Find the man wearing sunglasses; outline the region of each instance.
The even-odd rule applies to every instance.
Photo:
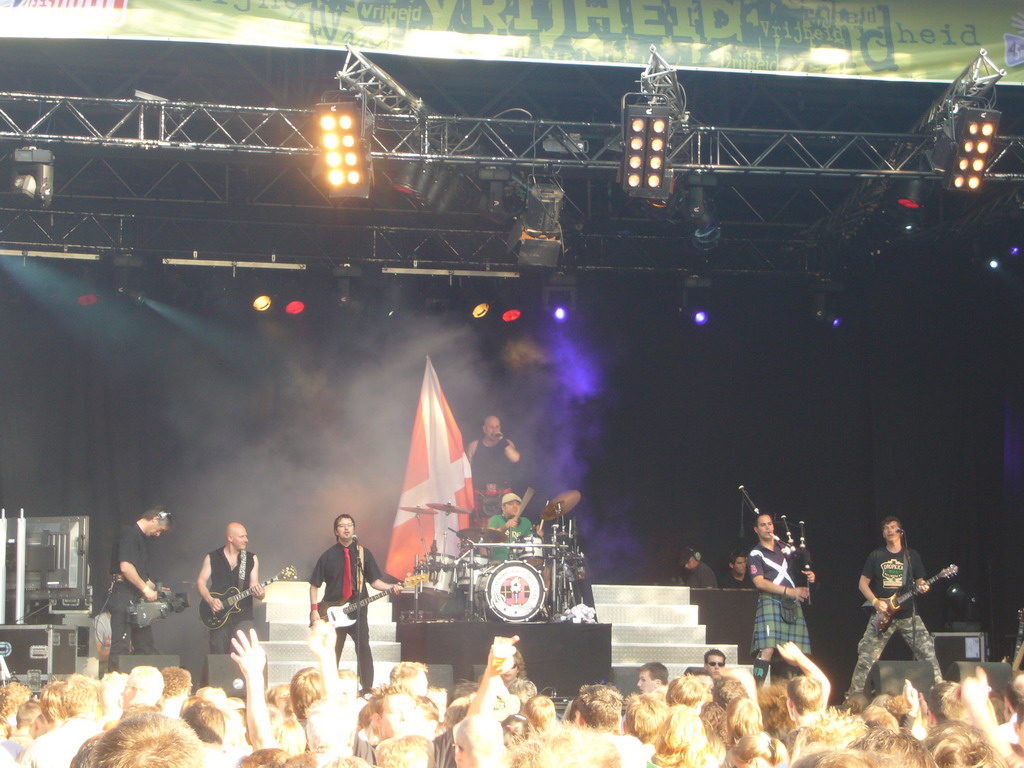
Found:
[[[704,669],[706,674],[712,677],[713,681],[720,679],[725,665],[725,654],[721,651],[717,649],[710,649],[704,655]]]

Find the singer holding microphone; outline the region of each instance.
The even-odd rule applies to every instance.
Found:
[[[514,465],[519,463],[521,456],[514,443],[503,434],[501,420],[497,415],[489,415],[484,420],[482,427],[483,437],[470,443],[466,452],[472,468],[473,483],[477,491],[477,513],[491,517],[502,512],[500,500],[504,495],[512,491]]]
[[[328,606],[337,606],[367,598],[366,583],[381,591],[391,590],[395,595],[402,591],[403,583],[393,584],[386,582],[371,552],[357,543],[355,520],[351,515],[343,513],[335,517],[333,529],[337,542],[320,556],[309,579],[311,608],[310,613],[311,626],[323,620]],[[372,688],[374,674],[372,653],[370,647],[366,608],[358,611],[358,618],[352,625],[337,626],[336,655],[340,659],[347,636],[351,636],[356,645],[357,667],[362,693]],[[318,599],[319,588],[326,584],[323,597]]]
[[[874,550],[869,554],[859,580],[859,589],[875,612],[892,614],[891,623],[881,632],[877,632],[873,614],[858,645],[858,657],[847,696],[863,692],[869,672],[897,629],[912,651],[916,660],[930,662],[936,683],[943,679],[935,653],[933,638],[914,608],[912,599],[894,613],[886,599],[915,587],[918,594],[923,594],[929,590],[922,560],[918,552],[905,546],[902,525],[898,518],[890,516],[882,520],[881,529],[885,545]]]
[[[755,617],[751,652],[754,657],[754,678],[760,686],[766,680],[775,648],[787,642],[795,643],[803,652],[809,654],[811,650],[808,631],[801,604],[809,599],[809,587],[796,587],[790,568],[795,550],[781,542],[775,534],[772,516],[766,513],[758,513],[755,519],[755,532],[758,537],[758,543],[748,556],[748,568],[754,587],[760,592]],[[815,582],[813,571],[805,570],[808,585]]]

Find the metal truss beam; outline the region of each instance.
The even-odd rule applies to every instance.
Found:
[[[214,161],[227,162],[245,156],[260,155],[305,162],[316,153],[310,110],[283,109],[212,104],[86,98],[0,92],[0,143],[83,146],[101,152],[115,149],[202,153]],[[621,127],[616,123],[602,123],[388,114],[377,117],[373,135],[372,154],[375,159],[402,159],[520,168],[532,172],[570,175],[605,174],[617,170],[621,151]],[[811,179],[848,178],[857,179],[936,175],[917,168],[929,141],[917,134],[804,131],[688,126],[676,132],[670,154],[680,169],[709,171],[722,175],[769,175]],[[1024,137],[998,137],[988,183],[1024,181]]]
[[[479,230],[467,227],[430,225],[425,219],[420,225],[396,226],[334,222],[320,225],[286,220],[218,219],[181,215],[141,216],[53,210],[45,211],[0,207],[0,242],[7,248],[97,252],[110,256],[129,252],[157,263],[168,257],[198,257],[228,262],[249,259],[304,263],[314,273],[328,271],[332,266],[353,263],[382,267],[410,266],[427,269],[494,271],[519,271],[518,259],[506,250],[506,229]],[[561,267],[579,271],[644,271],[689,274],[696,272],[740,272],[805,273],[817,267],[805,251],[754,238],[737,238],[710,255],[687,246],[688,238],[680,230],[668,229],[656,234],[581,232],[567,234]]]
[[[423,101],[398,83],[382,69],[352,47],[348,47],[345,61],[342,68],[336,75],[342,88],[357,91],[374,104],[374,112],[381,110],[390,113],[403,113],[424,116],[428,111]]]

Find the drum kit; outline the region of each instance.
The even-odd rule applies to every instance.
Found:
[[[540,615],[554,616],[579,603],[578,584],[585,576],[585,560],[579,546],[575,521],[567,516],[580,501],[580,491],[572,490],[560,494],[546,504],[540,515],[538,533],[511,542],[502,531],[484,527],[469,527],[454,532],[459,540],[459,555],[437,552],[434,545],[421,556],[417,556],[416,574],[426,574],[425,583],[417,587],[414,596],[416,617],[423,616],[419,608],[420,593],[446,604],[454,598],[463,600],[466,620],[495,619],[508,622],[526,622]],[[421,516],[460,514],[473,515],[470,511],[450,504],[431,503],[423,507],[402,507],[405,511]],[[497,546],[508,550],[508,560],[491,560],[491,548]],[[543,538],[544,525],[549,525],[550,534],[545,542]]]

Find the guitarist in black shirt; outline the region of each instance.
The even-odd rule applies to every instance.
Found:
[[[895,605],[896,598],[913,593],[924,594],[929,590],[931,580],[926,582],[926,573],[919,553],[904,546],[902,525],[899,519],[889,516],[881,524],[885,546],[870,552],[859,580],[859,589],[867,601],[866,606],[873,608],[873,613],[863,636],[858,645],[858,658],[847,696],[863,692],[868,674],[894,632],[898,630],[914,654],[915,659],[931,662],[936,683],[943,679],[936,656],[932,637],[914,608],[912,597],[905,598],[899,606]]]
[[[401,593],[403,583],[394,584],[386,582],[371,552],[356,543],[355,522],[351,515],[342,514],[335,518],[333,529],[337,542],[320,556],[309,579],[311,612],[311,625],[329,619],[329,608],[367,599],[366,584],[382,592]],[[369,641],[368,624],[365,610],[360,609],[354,622],[342,617],[335,624],[337,634],[336,654],[339,660],[347,637],[351,635],[356,645],[357,665],[362,691],[368,691],[373,685],[373,661]],[[326,585],[322,600],[318,600],[319,588]]]
[[[226,545],[205,555],[197,580],[197,588],[201,597],[215,615],[219,616],[226,607],[220,598],[234,588],[240,591],[251,589],[253,595],[262,599],[265,592],[259,580],[259,561],[255,553],[248,551],[248,536],[245,526],[237,522],[228,523],[226,531]],[[231,654],[231,639],[239,628],[247,632],[254,627],[252,596],[238,602],[225,616],[223,624],[216,628],[210,628],[209,635],[210,654]]]

